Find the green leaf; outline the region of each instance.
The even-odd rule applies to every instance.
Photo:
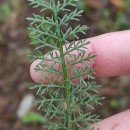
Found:
[[[2,15],[9,16],[11,15],[11,10],[8,4],[3,4],[5,5],[0,6],[0,15],[2,12]]]
[[[71,21],[76,22],[81,20],[79,19],[83,12],[83,10],[78,10],[75,2],[80,0],[28,0],[34,8],[40,7],[41,11],[40,10],[41,15],[33,14],[33,18],[29,17],[26,19],[30,21],[29,33],[32,40],[31,44],[36,46],[35,51],[39,52],[34,56],[31,57],[34,59],[41,59],[41,62],[37,64],[34,70],[39,73],[39,77],[40,81],[37,81],[37,84],[32,85],[31,89],[36,89],[36,95],[39,97],[33,102],[38,106],[38,110],[42,110],[44,114],[44,120],[43,127],[49,130],[60,130],[58,129],[67,130],[86,130],[90,129],[90,123],[98,121],[98,116],[92,114],[88,111],[86,114],[86,110],[82,109],[82,108],[86,107],[87,110],[94,110],[94,104],[101,105],[100,101],[102,100],[98,91],[98,85],[96,85],[95,81],[89,82],[84,81],[83,76],[86,76],[90,81],[94,79],[93,75],[96,70],[86,63],[90,62],[93,63],[93,58],[96,56],[91,53],[87,55],[86,54],[88,47],[89,42],[85,40],[79,40],[79,33],[86,35],[86,30],[89,28],[85,25],[78,25],[75,27],[71,27],[70,24]],[[40,123],[43,117],[33,114],[26,117],[26,122],[39,120]],[[52,49],[44,56],[42,56],[42,50],[47,47]],[[70,37],[80,41],[74,42],[73,40],[70,44],[69,41]],[[47,17],[45,10],[49,10],[49,14]],[[79,82],[75,83],[71,81],[79,79]],[[42,84],[46,79],[47,83]],[[62,14],[62,17],[59,15]],[[66,28],[65,30],[62,28]]]
[[[23,117],[22,118],[22,122],[25,123],[41,123],[46,122],[46,118],[37,113],[31,112],[33,113],[28,113]]]

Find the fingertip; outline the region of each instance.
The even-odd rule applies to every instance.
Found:
[[[39,73],[35,71],[36,65],[38,65],[41,61],[42,60],[38,59],[34,61],[33,61],[31,65],[30,66],[30,75],[33,81],[36,82],[37,82],[39,78],[37,77],[39,77]]]

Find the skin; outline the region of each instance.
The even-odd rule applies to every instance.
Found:
[[[105,34],[87,39],[87,41],[89,41],[92,43],[87,46],[88,48],[86,51],[86,57],[90,51],[92,53],[97,55],[96,58],[92,59],[94,60],[94,64],[89,64],[94,68],[96,68],[96,72],[95,76],[98,77],[110,77],[115,76],[126,75],[130,74],[130,30],[125,30],[127,31],[114,32]],[[130,110],[126,110],[128,111],[123,112],[105,119],[99,122],[95,127],[95,130],[96,130],[96,128],[100,128],[100,130],[130,130]],[[45,79],[38,77],[39,73],[34,71],[35,66],[41,61],[39,60],[37,60],[33,62],[30,67],[30,74],[32,78],[35,82],[38,80],[42,80],[43,83],[47,83]],[[52,77],[55,76],[57,75],[52,75]],[[47,63],[45,64],[49,64],[51,63]],[[77,66],[81,66],[80,64]],[[76,52],[72,52],[75,53],[76,55]],[[87,77],[82,77],[85,78]]]

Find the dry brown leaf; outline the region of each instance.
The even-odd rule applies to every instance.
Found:
[[[122,10],[124,9],[124,1],[122,0],[110,0],[111,4],[115,6],[117,9]]]
[[[102,0],[85,0],[87,4],[88,5],[93,8],[98,9],[102,8],[103,7],[103,3]]]

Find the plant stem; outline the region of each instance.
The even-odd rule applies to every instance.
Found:
[[[67,125],[67,130],[72,130],[71,117],[71,101],[70,97],[71,97],[70,93],[69,84],[67,76],[67,68],[65,62],[64,54],[63,49],[63,41],[61,40],[62,38],[61,39],[60,27],[58,21],[58,13],[55,8],[55,1],[53,0],[52,1],[54,9],[54,19],[56,23],[56,30],[58,31],[56,31],[58,39],[58,43],[60,50],[60,56],[62,65],[63,77],[63,83],[65,87],[66,98],[67,108],[67,115],[66,119]]]

